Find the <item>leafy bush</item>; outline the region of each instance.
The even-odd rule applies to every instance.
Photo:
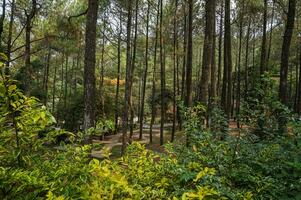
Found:
[[[100,162],[96,160],[91,161],[90,167],[92,167],[93,179],[92,183],[88,188],[88,196],[93,199],[105,199],[109,197],[113,199],[176,199],[180,198],[185,199],[202,199],[206,197],[212,199],[219,199],[220,197],[219,193],[212,187],[208,185],[215,174],[215,170],[210,168],[199,166],[195,169],[191,170],[180,164],[171,154],[165,155],[159,155],[147,150],[141,144],[136,143],[130,145],[125,156],[114,161],[106,160]]]
[[[185,123],[186,130],[191,132],[186,134],[193,134],[197,136],[190,140],[190,148],[180,145],[170,145],[171,150],[180,163],[187,166],[204,166],[216,169],[218,175],[213,183],[220,195],[233,199],[245,198],[264,199],[288,199],[292,198],[299,199],[301,192],[300,184],[301,178],[300,164],[301,162],[300,137],[297,133],[301,126],[301,122],[296,121],[291,125],[295,131],[295,135],[289,136],[275,135],[268,140],[258,140],[254,142],[252,135],[247,132],[243,132],[237,136],[229,136],[222,140],[216,137],[216,134],[207,129],[198,125],[203,112],[197,112],[201,115],[196,115],[190,114],[191,110],[199,110],[199,106],[188,109],[186,113],[191,118]]]
[[[114,121],[110,120],[99,120],[96,124],[96,126],[94,127],[89,128],[86,134],[94,136],[102,136],[106,134],[110,134],[114,133],[115,129],[115,125]]]
[[[60,121],[59,122],[62,126],[64,128],[71,131],[78,131],[80,128],[80,126],[83,122],[83,114],[82,114],[84,110],[84,95],[82,89],[78,89],[77,93],[71,95],[68,99],[68,103],[65,104],[64,100],[59,101],[57,105],[57,117]]]
[[[3,74],[1,69],[4,65],[0,63],[1,76],[0,83],[0,199],[47,199],[51,200],[76,199],[181,199],[185,200],[200,199],[299,199],[301,195],[301,164],[300,135],[301,125],[300,121],[290,121],[290,126],[293,134],[289,136],[277,135],[268,121],[261,126],[267,131],[272,131],[273,136],[266,140],[254,141],[250,134],[243,133],[236,137],[226,137],[222,141],[216,134],[226,134],[226,120],[222,112],[218,109],[213,109],[211,114],[212,126],[208,130],[204,123],[206,112],[206,108],[200,104],[195,107],[182,109],[185,131],[189,139],[189,146],[166,144],[164,153],[159,154],[145,149],[145,147],[137,143],[128,146],[126,154],[120,158],[110,160],[108,152],[105,159],[101,161],[90,158],[91,145],[82,145],[80,135],[74,135],[63,130],[56,131],[54,127],[55,119],[48,111],[36,98],[27,97],[16,87],[16,82]],[[97,127],[92,130],[94,134],[101,134],[113,130],[114,124],[111,120],[97,122]],[[67,134],[70,144],[61,143],[59,147],[55,147],[56,138],[62,134]],[[265,111],[264,119],[268,120],[266,116],[272,108],[266,105],[261,108]],[[276,123],[277,118],[273,118],[271,123]],[[256,122],[255,118],[250,118],[250,122]],[[262,102],[269,102],[268,98]]]
[[[242,103],[242,112],[241,116],[242,120],[249,128],[254,129],[251,131],[262,139],[267,139],[273,137],[278,134],[282,134],[286,133],[286,124],[290,119],[291,113],[289,109],[278,100],[278,95],[275,83],[269,74],[265,74],[257,84],[256,84],[254,89],[250,91],[248,98]]]
[[[128,147],[126,155],[114,161],[107,159],[100,161],[88,158],[91,148],[88,144],[83,146],[76,142],[73,134],[69,133],[71,143],[67,145],[63,143],[58,148],[54,148],[56,136],[67,132],[63,131],[56,131],[51,127],[55,120],[45,107],[40,104],[37,99],[24,96],[10,78],[1,74],[0,89],[0,110],[1,114],[0,143],[0,199],[126,199],[163,199],[176,198],[188,199],[209,197],[220,198],[217,190],[209,185],[215,173],[214,169],[201,166],[191,169],[179,163],[172,153],[165,155],[160,155],[146,149],[139,144],[134,144]],[[99,122],[94,131],[104,132],[113,130],[114,122],[109,121]]]
[[[210,112],[210,130],[215,137],[220,139],[224,139],[227,135],[228,131],[228,121],[227,117],[223,111],[217,106],[214,106]]]

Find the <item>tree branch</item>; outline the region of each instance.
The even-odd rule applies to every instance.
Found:
[[[46,36],[42,38],[40,38],[30,41],[30,43],[38,42],[39,41],[50,38],[55,37],[57,36],[49,35],[51,36]],[[12,50],[10,53],[12,53],[20,49],[25,47],[26,44],[22,45]]]
[[[24,24],[22,28],[16,37],[11,44],[12,47],[16,41],[21,35],[24,29],[25,29],[25,25]]]
[[[10,63],[21,58],[25,56],[25,54],[21,54],[23,55],[20,55],[16,57],[15,58],[8,61]],[[37,53],[46,48],[41,48],[37,50],[30,53],[30,55]]]
[[[88,10],[88,7],[85,11],[79,14],[71,16],[68,17],[68,22],[71,23],[71,19],[74,18],[76,18],[87,14]]]

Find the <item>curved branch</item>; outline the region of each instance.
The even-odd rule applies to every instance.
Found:
[[[51,36],[46,36],[42,38],[34,39],[36,40],[31,40],[30,43],[32,43],[36,42],[50,38],[56,37],[57,36],[49,35]],[[10,53],[12,53],[26,46],[26,44],[25,44],[23,45],[22,45],[12,50]]]
[[[25,54],[22,54],[8,61],[9,62],[13,62],[25,56]],[[43,50],[44,49],[46,48],[39,48],[41,49],[37,49],[37,50],[30,53],[30,55],[36,54],[37,53]]]
[[[13,46],[16,41],[21,35],[24,29],[25,29],[25,25],[23,25],[22,28],[14,40],[12,41],[11,46]]]
[[[87,14],[88,10],[88,7],[85,11],[79,14],[71,16],[68,17],[68,22],[71,23],[71,19],[74,18],[76,18]]]

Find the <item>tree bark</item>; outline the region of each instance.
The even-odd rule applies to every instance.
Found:
[[[262,35],[263,33],[262,39],[261,52],[260,69],[260,75],[263,75],[267,68],[267,60],[266,43],[267,39],[266,35],[267,23],[267,9],[268,0],[264,0],[264,4],[263,21],[263,26]]]
[[[6,11],[6,0],[2,0],[2,14],[0,18],[0,48],[2,51],[2,42],[3,40],[2,35],[4,28],[4,23]]]
[[[171,142],[175,141],[174,140],[176,127],[176,119],[177,115],[176,102],[176,96],[177,80],[177,41],[178,37],[177,26],[177,20],[176,15],[177,17],[178,0],[175,0],[174,10],[173,27],[173,120],[171,138]]]
[[[28,14],[26,10],[25,13],[26,17],[25,34],[25,49],[24,54],[25,68],[26,76],[24,84],[24,89],[26,94],[29,95],[30,91],[30,86],[32,77],[31,76],[32,72],[31,65],[31,52],[30,39],[32,27],[32,21],[36,14],[37,8],[37,4],[36,0],[32,0],[32,4],[30,13]]]
[[[285,31],[283,38],[282,50],[281,59],[280,78],[279,93],[279,98],[282,103],[287,105],[288,101],[287,96],[287,82],[289,58],[291,41],[294,27],[295,16],[296,6],[296,0],[289,0],[289,7],[287,16],[287,20],[286,24]]]
[[[9,24],[8,34],[7,49],[7,53],[8,61],[6,63],[5,74],[8,75],[9,75],[10,71],[9,67],[10,67],[11,54],[12,42],[12,36],[14,20],[15,10],[15,0],[12,0],[11,3],[11,12]]]
[[[95,83],[95,64],[96,60],[95,56],[96,46],[96,27],[97,21],[98,5],[98,0],[88,0],[88,9],[86,23],[85,45],[84,66],[84,103],[85,107],[84,116],[84,130],[88,129],[95,126],[95,94],[96,90]]]
[[[212,49],[212,53],[211,70],[211,82],[210,87],[211,85],[210,92],[210,96],[209,94],[211,100],[210,104],[214,103],[217,99],[216,100],[217,94],[217,74],[216,61],[215,56],[216,58],[216,30],[215,25],[216,27],[216,23],[214,20],[214,29],[213,33],[214,33]]]
[[[155,102],[154,98],[156,93],[156,77],[157,69],[156,71],[157,61],[157,48],[158,44],[159,26],[160,6],[160,2],[158,2],[157,9],[156,24],[155,29],[156,27],[155,36],[154,54],[153,72],[152,83],[152,98],[151,109],[152,115],[151,113],[150,131],[150,143],[152,143],[152,137],[153,125],[155,120],[156,112]]]
[[[131,80],[131,76],[132,78],[131,71],[132,73],[131,64],[131,36],[132,16],[132,0],[127,1],[127,25],[126,44],[126,80],[125,85],[124,110],[122,120],[122,155],[123,153],[124,155],[127,144],[127,138],[128,118],[128,114],[130,106],[130,98],[131,92],[130,94]]]
[[[213,46],[215,34],[215,11],[216,1],[214,0],[206,0],[205,11],[206,23],[205,28],[204,49],[203,54],[202,73],[200,87],[200,100],[204,105],[208,105],[208,91],[213,61],[213,50],[214,52]]]
[[[239,48],[238,57],[237,74],[237,88],[236,105],[236,114],[237,128],[240,128],[240,108],[241,90],[241,63],[242,45],[243,31],[243,27],[244,17],[243,19],[244,13],[244,0],[242,2],[242,6],[240,15],[239,30]]]
[[[68,89],[68,69],[69,57],[70,56],[66,55],[65,68],[65,75],[64,90],[64,109],[66,112],[67,105],[68,101],[67,103]]]
[[[296,63],[295,68],[295,88],[294,103],[294,110],[297,114],[298,112],[298,102],[299,88],[298,86],[299,82],[299,63]],[[299,52],[297,52],[297,56],[299,59]]]
[[[222,102],[223,108],[228,117],[229,120],[231,116],[231,108],[232,100],[231,102],[232,94],[232,62],[231,37],[231,33],[230,12],[230,0],[225,0],[225,22],[224,43],[224,72]]]
[[[105,118],[104,101],[104,97],[103,90],[104,92],[103,86],[104,88],[104,59],[105,49],[106,35],[105,37],[106,29],[106,16],[104,13],[103,19],[103,23],[102,38],[102,42],[101,47],[102,45],[101,54],[101,58],[100,75],[100,83],[99,90],[100,94],[101,108],[101,114],[103,119]]]
[[[248,23],[246,39],[246,44],[245,61],[245,78],[244,76],[245,80],[245,89],[244,96],[247,97],[248,93],[249,76],[249,46],[250,40],[251,24],[251,20],[252,19],[248,18]]]
[[[222,74],[222,46],[223,30],[223,15],[224,9],[223,2],[221,2],[221,7],[219,28],[219,32],[218,49],[218,74],[217,79],[218,77],[217,84],[217,94],[219,97],[220,93],[220,89]]]
[[[192,83],[192,63],[193,45],[192,41],[193,21],[193,0],[188,0],[188,29],[187,48],[187,54],[186,73],[186,91],[184,105],[187,107],[191,106],[192,102],[191,81]]]
[[[298,90],[297,106],[298,111],[297,109],[297,112],[299,116],[299,120],[301,117],[301,44],[299,44],[299,75]]]
[[[186,70],[187,48],[187,35],[188,29],[187,22],[186,1],[184,1],[182,6],[183,6],[184,17],[184,21],[183,32],[184,32],[183,37],[183,60],[182,69],[181,86],[181,100],[185,101],[184,100],[185,96],[185,76]]]
[[[267,66],[269,66],[269,63],[271,51],[272,44],[273,28],[274,20],[275,8],[274,3],[275,5],[275,1],[273,1],[272,9],[272,13],[270,26],[270,30],[269,43],[267,58]]]
[[[118,125],[119,107],[119,94],[120,82],[121,64],[121,44],[122,26],[122,10],[120,10],[119,17],[119,32],[118,39],[117,56],[117,83],[116,87],[115,104],[115,133],[119,132],[118,131]]]
[[[50,61],[51,55],[51,51],[49,48],[46,58],[46,62],[44,76],[43,87],[45,95],[44,101],[44,105],[47,106],[48,98],[48,87],[49,73]]]
[[[52,92],[52,113],[55,113],[55,98],[56,88],[56,84],[57,76],[56,78],[57,74],[57,65],[54,65],[54,73],[53,77]]]
[[[134,73],[135,68],[136,64],[136,58],[137,46],[138,28],[138,15],[139,9],[138,11],[139,5],[139,0],[136,0],[135,5],[135,25],[134,30],[133,47],[132,58],[131,65],[132,63],[131,70],[131,78],[130,95],[130,109],[129,107],[130,113],[130,134],[129,141],[131,144],[133,133],[134,125],[133,118],[134,120],[134,115],[133,98],[132,89]]]
[[[142,92],[141,104],[140,111],[140,124],[139,135],[139,139],[142,139],[143,129],[144,113],[145,95],[147,78],[148,68],[148,52],[149,28],[149,23],[150,7],[150,3],[148,2],[146,18],[146,30],[145,53],[145,67],[143,75]]]
[[[164,53],[164,49],[163,26],[163,0],[160,0],[160,65],[161,79],[160,83],[161,87],[161,110],[160,129],[160,145],[163,145],[163,137],[164,131],[165,113],[165,109],[166,111],[165,104],[165,97],[166,93],[165,88],[165,70]]]

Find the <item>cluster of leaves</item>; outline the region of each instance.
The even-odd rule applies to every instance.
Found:
[[[45,107],[40,104],[36,98],[26,96],[16,87],[16,81],[12,80],[9,76],[4,75],[2,71],[4,63],[0,63],[0,71],[1,75],[0,82],[0,114],[1,112],[0,124],[0,199],[37,199],[45,197],[48,192],[54,190],[58,190],[65,194],[76,197],[85,181],[85,177],[88,173],[87,168],[84,167],[85,159],[83,155],[86,151],[87,147],[80,147],[70,150],[65,146],[66,151],[59,152],[52,147],[56,142],[57,137],[63,134],[72,134],[61,130],[56,130],[52,127],[55,122],[54,118]]]
[[[114,133],[115,129],[115,125],[114,121],[110,120],[100,120],[96,123],[95,127],[92,127],[87,130],[85,134],[93,136],[102,136],[106,134],[110,134]]]
[[[190,140],[189,148],[182,145],[174,145],[170,147],[180,163],[188,165],[191,164],[205,166],[216,169],[218,178],[212,184],[222,196],[231,199],[247,198],[262,199],[296,199],[300,198],[301,192],[300,183],[301,179],[300,162],[301,164],[300,131],[301,123],[295,120],[288,125],[292,127],[293,135],[285,135],[273,133],[273,137],[259,140],[254,140],[254,136],[253,131],[241,130],[240,134],[230,135],[225,135],[225,138],[216,137],[216,130],[215,126],[211,129],[205,129],[202,116],[205,110],[201,105],[186,110],[186,115],[190,116],[190,120],[186,120],[185,127],[187,136],[194,135],[193,140]],[[221,126],[228,120],[217,112],[215,117]],[[201,111],[193,115],[190,111]],[[264,124],[264,130],[268,130],[267,124]],[[272,123],[278,123],[275,119]]]
[[[146,150],[145,147],[137,143],[135,143],[128,147],[126,155],[119,159],[112,161],[107,159],[101,162],[94,160],[89,164],[92,168],[93,178],[88,190],[88,196],[94,199],[176,199],[180,198],[185,199],[204,199],[205,197],[213,199],[220,199],[220,196],[217,190],[209,185],[215,174],[215,169],[204,167],[200,165],[196,168],[190,169],[178,162],[176,158],[172,154],[162,155],[155,154],[154,152]],[[189,174],[189,177],[186,176],[182,174]]]
[[[289,109],[278,100],[278,96],[275,82],[267,72],[266,74],[261,77],[261,79],[249,93],[248,97],[243,103],[241,117],[242,122],[252,129],[253,133],[263,139],[274,137],[275,135],[282,134],[286,133],[286,124],[290,119],[292,115]]]
[[[300,122],[294,120],[290,124],[293,128],[293,136],[287,136],[281,135],[267,140],[253,141],[249,133],[243,133],[236,137],[225,136],[227,120],[220,109],[212,110],[211,114],[212,126],[208,130],[204,123],[207,113],[206,108],[200,104],[195,107],[183,110],[184,129],[189,136],[189,146],[167,144],[165,153],[160,154],[147,150],[142,145],[135,143],[129,146],[126,153],[123,157],[113,160],[108,159],[109,153],[103,161],[90,158],[91,146],[82,144],[74,139],[84,139],[78,134],[76,138],[72,133],[54,129],[55,120],[45,107],[41,105],[37,99],[25,96],[16,86],[16,82],[2,73],[3,64],[0,63],[1,78],[0,85],[0,199],[47,199],[51,200],[78,199],[187,199],[279,199],[300,198],[301,192],[300,182],[301,172],[300,132],[301,128]],[[106,131],[113,130],[114,123],[110,121],[101,121],[92,132],[102,134]],[[56,148],[56,138],[62,134],[68,134],[70,144],[61,144]],[[224,138],[217,137],[217,133],[224,134]]]
[[[216,105],[214,105],[209,114],[210,118],[209,117],[210,123],[210,130],[215,137],[218,138],[222,139],[225,138],[228,132],[228,121],[227,117],[223,111]]]
[[[59,119],[58,122],[63,128],[71,131],[75,131],[80,129],[80,126],[83,122],[83,116],[82,114],[84,110],[84,95],[82,90],[80,87],[76,93],[71,95],[66,104],[63,98],[60,102],[58,102],[56,114],[58,114],[55,116]]]
[[[159,155],[147,150],[143,146],[136,144],[129,146],[126,155],[114,161],[107,159],[100,161],[88,157],[92,147],[88,145],[82,145],[73,139],[80,138],[68,133],[70,144],[61,143],[60,146],[56,146],[56,137],[67,133],[61,130],[57,131],[54,127],[55,120],[45,107],[41,105],[37,99],[25,96],[16,86],[16,82],[3,74],[1,69],[0,90],[0,108],[1,116],[0,121],[1,125],[0,132],[0,199],[7,199],[124,199],[192,199],[196,198],[201,199],[207,197],[219,199],[220,195],[216,189],[210,185],[215,174],[215,169],[201,166],[190,168],[178,162],[171,152],[165,155]],[[111,121],[99,122],[94,131],[104,132],[113,129],[114,125]]]

